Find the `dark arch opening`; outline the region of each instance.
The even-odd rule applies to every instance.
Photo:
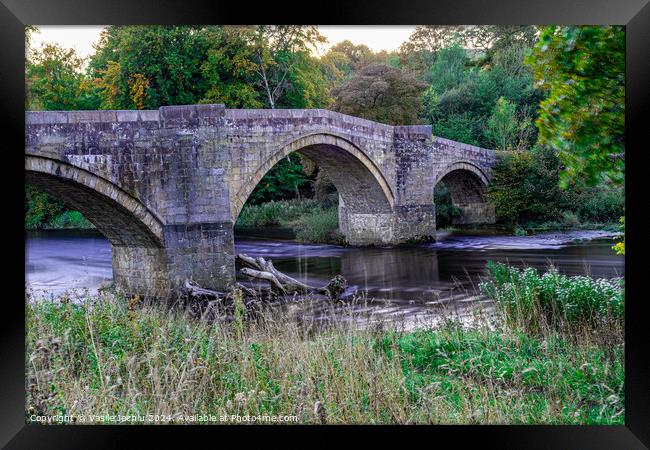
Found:
[[[283,159],[294,152],[303,156],[317,167],[317,174],[325,175],[330,185],[326,199],[310,206],[302,204],[297,208],[287,207],[298,218],[278,220],[293,229],[298,240],[316,242],[362,242],[360,237],[351,238],[349,225],[353,220],[360,221],[359,216],[372,215],[383,220],[392,213],[393,197],[392,190],[378,167],[362,150],[342,137],[327,133],[319,133],[301,137],[292,141],[274,152],[267,160],[261,162],[255,172],[251,174],[243,181],[236,194],[232,196],[232,217],[239,227],[254,226],[261,221],[268,222],[265,214],[254,214],[264,209],[250,209],[252,214],[240,215],[244,205],[256,187],[267,173],[272,173],[272,168]],[[278,215],[278,212],[269,204],[270,215]],[[360,236],[366,239],[370,239],[367,233]],[[301,212],[305,206],[313,209]],[[319,186],[314,185],[314,194]]]
[[[438,228],[453,225],[461,225],[494,223],[494,213],[487,196],[487,180],[484,174],[475,168],[465,168],[459,167],[450,169],[439,179],[434,189],[434,201],[436,205],[436,223]]]
[[[25,183],[60,200],[72,209],[80,211],[115,247],[137,247],[162,248],[162,224],[134,198],[110,183],[82,169],[61,162],[35,157],[26,157]]]
[[[267,161],[262,164],[259,168],[240,188],[233,200],[233,219],[236,221],[244,205],[255,188],[265,175],[280,161],[291,153],[296,152],[304,155],[311,160],[325,173],[335,186],[345,204],[347,209],[356,213],[373,213],[390,212],[392,208],[393,195],[388,184],[372,161],[358,148],[344,139],[330,134],[318,134],[307,136],[297,139],[280,149]]]

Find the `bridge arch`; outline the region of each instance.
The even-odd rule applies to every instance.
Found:
[[[452,219],[454,224],[494,223],[494,210],[489,201],[487,194],[489,179],[487,175],[479,166],[467,161],[458,161],[448,165],[438,173],[434,185],[434,190],[442,182],[448,190],[453,204],[460,210],[460,215]]]
[[[25,155],[25,182],[63,201],[81,212],[115,247],[138,247],[163,248],[163,226],[161,221],[156,217],[138,200],[111,182],[86,170],[64,162],[44,157]]]
[[[297,151],[313,160],[317,165],[325,171],[337,189],[348,210],[360,213],[390,213],[394,203],[394,196],[390,186],[378,167],[361,149],[343,137],[330,133],[323,132],[305,135],[293,140],[276,151],[258,167],[251,177],[244,183],[236,194],[233,203],[233,222],[237,219],[247,199],[264,176],[273,166],[293,152]]]

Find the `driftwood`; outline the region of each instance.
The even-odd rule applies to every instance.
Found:
[[[243,265],[248,266],[241,269],[239,272],[251,278],[265,280],[269,282],[271,286],[271,290],[282,295],[307,294],[319,294],[324,295],[337,300],[347,287],[347,281],[340,275],[335,276],[326,286],[322,287],[311,286],[301,282],[277,270],[274,266],[271,260],[266,260],[262,257],[254,258],[244,254],[238,254],[237,258]]]
[[[244,254],[238,254],[237,259],[244,267],[239,272],[252,279],[263,280],[269,283],[272,296],[291,296],[297,294],[314,294],[325,295],[333,299],[338,299],[347,287],[347,281],[340,275],[335,276],[325,287],[310,286],[279,271],[275,268],[271,260],[267,260],[261,257],[254,258]],[[187,294],[192,297],[209,298],[232,299],[233,291],[223,292],[203,288],[187,280],[184,287]],[[245,299],[262,297],[262,293],[236,282],[234,288],[241,291]]]
[[[231,296],[233,292],[225,292],[202,288],[186,279],[184,287],[185,291],[189,296],[194,297],[226,298]],[[255,290],[242,285],[239,283],[235,283],[233,287],[242,291],[243,295],[246,297],[252,297],[257,295],[257,292]]]

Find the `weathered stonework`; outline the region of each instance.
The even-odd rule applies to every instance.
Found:
[[[340,229],[352,245],[389,245],[435,236],[435,207],[432,194],[436,184],[443,180],[451,191],[453,201],[462,211],[457,223],[494,222],[493,208],[486,202],[485,191],[496,158],[493,151],[431,136],[431,126],[390,126],[325,110],[231,110],[219,105],[164,106],[157,111],[26,112],[26,142],[25,159],[26,181],[61,199],[83,212],[112,243],[114,280],[125,291],[164,296],[172,294],[188,279],[208,288],[222,289],[234,280],[234,250],[233,225],[251,192],[270,168],[293,151],[299,151],[315,161],[332,179],[340,195]]]

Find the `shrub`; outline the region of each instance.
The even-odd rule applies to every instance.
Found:
[[[587,190],[580,196],[580,200],[577,206],[577,212],[578,216],[582,221],[593,222],[616,222],[623,213],[625,200],[624,189],[607,186],[599,186]]]
[[[434,199],[436,215],[436,224],[438,228],[446,227],[452,225],[453,219],[460,216],[461,210],[453,204],[450,191],[442,181],[436,187],[434,191]]]
[[[529,151],[510,152],[504,157],[495,168],[488,192],[491,202],[495,205],[497,217],[508,225],[545,222],[558,222],[558,216],[564,219],[560,221],[562,226],[578,226],[582,222],[612,222],[622,215],[624,203],[624,189],[608,185],[586,188],[578,183],[568,184],[564,190],[560,188],[560,172],[563,168],[554,150],[544,147],[537,147]]]

